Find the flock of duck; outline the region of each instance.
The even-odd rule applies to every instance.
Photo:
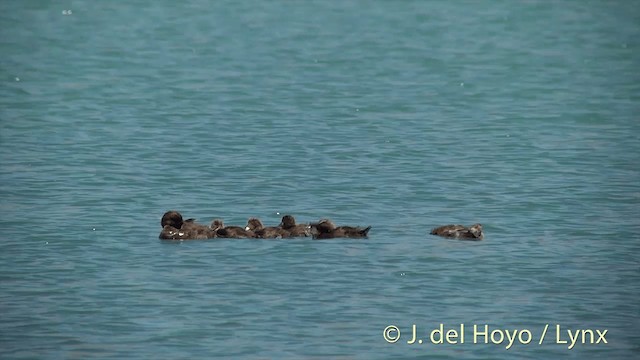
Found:
[[[221,219],[216,219],[208,226],[196,223],[194,219],[183,220],[182,215],[177,211],[167,211],[162,217],[161,222],[162,230],[158,238],[165,240],[183,240],[221,238],[261,238],[265,239],[303,237],[311,237],[315,239],[348,238],[366,238],[371,227],[347,226],[336,226],[331,220],[323,219],[315,223],[303,224],[297,224],[294,217],[290,215],[284,215],[279,225],[272,227],[265,227],[258,218],[250,218],[245,227],[235,226],[226,226]],[[475,224],[468,227],[457,225],[447,225],[438,227],[431,230],[430,234],[449,238],[465,240],[482,240],[484,236],[481,224]]]

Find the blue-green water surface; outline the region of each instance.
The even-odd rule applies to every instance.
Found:
[[[214,358],[287,359],[402,359],[406,358],[475,359],[632,359],[640,354],[640,7],[633,1],[177,1],[2,1],[0,16],[0,357],[10,359],[203,359]],[[215,216],[238,226],[254,215],[273,226],[288,212],[304,223],[327,217],[340,224],[373,226],[368,240],[224,240],[165,242],[158,240],[160,216],[170,208],[208,224]],[[469,224],[482,222],[486,238],[481,242],[459,242],[427,235],[431,227],[451,223]],[[502,342],[473,337],[473,325],[531,332],[529,344]],[[428,335],[442,323],[445,330],[466,327],[464,344],[433,344]],[[606,330],[606,343],[578,343],[570,350],[566,330]],[[400,340],[389,344],[382,331],[392,324],[400,328]],[[413,323],[423,344],[410,344]],[[545,325],[550,325],[544,342],[539,343]]]

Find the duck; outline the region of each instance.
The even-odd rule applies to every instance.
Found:
[[[483,240],[484,236],[482,226],[479,222],[468,227],[461,225],[454,224],[437,227],[431,230],[430,234],[455,239],[476,241]]]
[[[311,236],[311,230],[309,224],[296,224],[295,218],[291,215],[284,215],[281,220],[281,222],[278,227],[285,230],[289,232],[290,236],[295,237],[306,237]]]
[[[255,238],[256,236],[254,232],[238,226],[225,226],[222,219],[214,219],[211,224],[211,229],[216,233],[217,237],[222,238]]]
[[[310,224],[311,230],[313,235],[313,239],[347,238],[367,238],[371,226],[365,227],[367,228],[348,226],[336,226],[330,219],[321,219],[319,222]]]
[[[205,239],[216,238],[216,233],[206,226],[196,223],[194,218],[184,220],[181,214],[178,211],[172,210],[166,212],[161,219],[161,225],[163,228],[159,236],[160,239],[167,240],[182,240]]]
[[[249,231],[253,231],[257,238],[284,238],[291,237],[290,232],[286,230],[279,227],[265,227],[261,221],[257,218],[250,218],[247,223],[245,230]]]

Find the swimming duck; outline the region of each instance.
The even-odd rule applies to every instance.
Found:
[[[219,219],[214,219],[211,225],[211,229],[216,233],[217,237],[224,238],[255,238],[256,236],[253,231],[245,230],[247,229],[237,226],[225,226],[223,220]]]
[[[295,218],[291,215],[284,215],[282,218],[281,223],[277,226],[289,232],[290,236],[295,237],[302,237],[302,236],[306,237],[311,236],[311,230],[309,225],[305,224],[296,224]]]
[[[247,223],[245,230],[249,231],[253,231],[258,238],[282,238],[291,237],[290,232],[279,227],[265,227],[259,219],[255,218],[250,218]]]
[[[183,220],[182,215],[176,211],[167,211],[163,216],[161,220],[161,225],[163,228],[159,236],[160,239],[169,240],[207,239],[216,237],[216,233],[207,226],[195,223],[195,219],[191,219]]]
[[[364,238],[368,237],[368,233],[371,228],[371,225],[365,228],[348,226],[341,226],[337,227],[331,220],[323,219],[316,223],[310,224],[311,229],[314,239],[346,238]]]
[[[444,237],[464,240],[468,240],[477,241],[482,240],[484,236],[481,224],[477,223],[472,225],[468,228],[462,225],[447,225],[438,227],[431,230],[430,234]]]

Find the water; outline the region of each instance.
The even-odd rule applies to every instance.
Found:
[[[115,3],[7,1],[0,4],[0,187],[2,223],[0,262],[0,353],[3,358],[293,358],[375,359],[380,358],[506,359],[511,358],[634,358],[640,351],[640,223],[639,112],[640,8],[630,2],[421,2],[350,1],[268,2],[195,0]],[[240,226],[253,215],[274,226],[286,212],[306,223],[326,216],[341,224],[373,225],[369,240],[312,241],[307,239],[273,241],[225,240],[166,243],[158,240],[160,216],[171,208],[205,223],[216,217]],[[428,235],[429,228],[442,224],[483,222],[487,239],[479,243],[450,241]],[[473,343],[473,326],[531,331],[531,344]],[[564,330],[607,329],[606,344],[556,344],[556,324],[561,325],[561,340],[569,340]],[[428,333],[442,323],[447,329],[465,326],[465,344],[431,344]],[[383,339],[383,329],[391,324],[401,328],[400,340],[392,345]],[[412,324],[416,324],[423,344],[409,344]],[[542,346],[538,343],[546,323],[551,326]]]

